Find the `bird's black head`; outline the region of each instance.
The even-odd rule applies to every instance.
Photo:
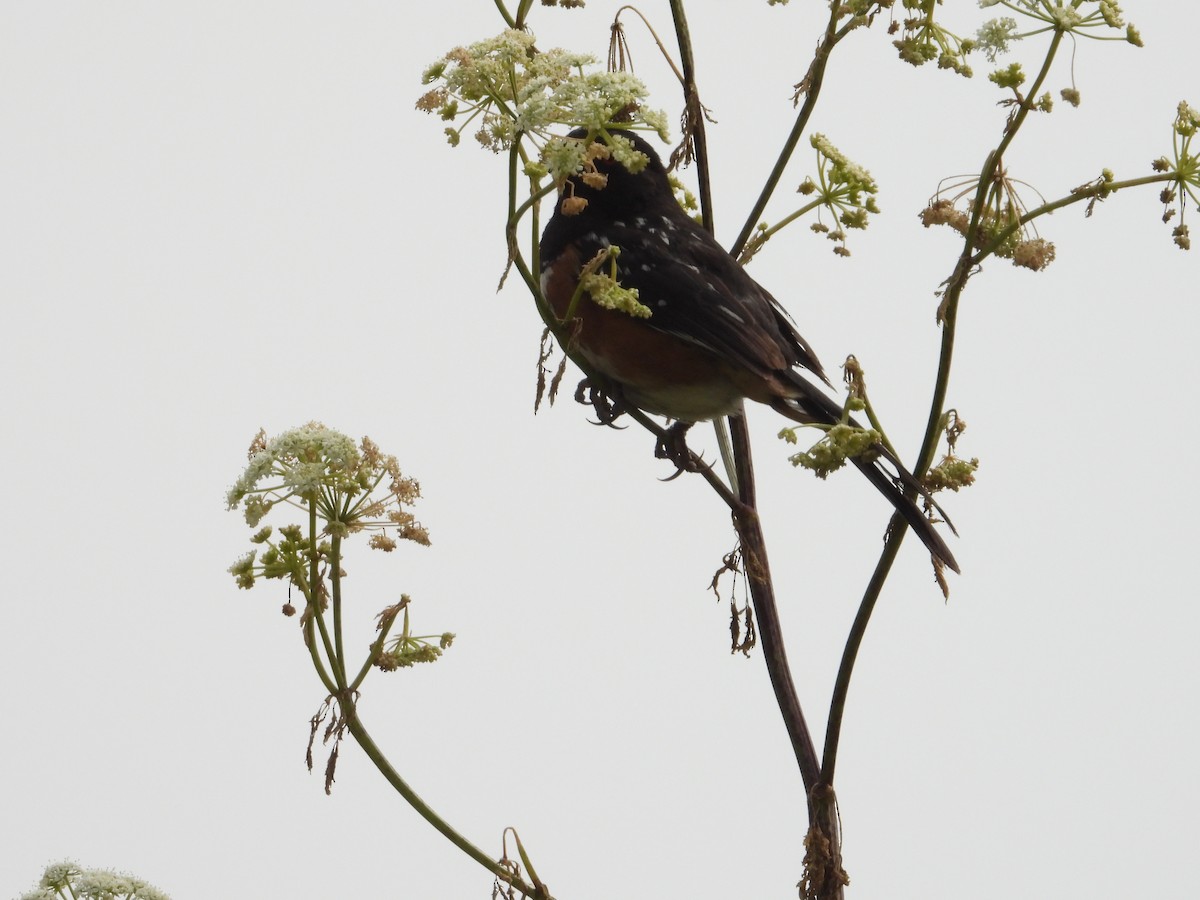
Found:
[[[565,214],[562,205],[564,200],[573,197],[586,200],[587,205],[580,214],[597,213],[611,215],[621,214],[627,215],[660,209],[665,202],[672,207],[677,206],[661,158],[650,144],[634,132],[622,130],[613,130],[609,133],[624,139],[648,159],[647,165],[635,173],[630,171],[620,162],[610,156],[593,159],[595,173],[604,177],[604,185],[589,184],[591,173],[581,173],[571,177],[560,198],[558,212]],[[585,139],[588,133],[583,128],[570,132],[570,138]]]

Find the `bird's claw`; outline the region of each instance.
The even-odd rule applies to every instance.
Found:
[[[624,428],[613,424],[625,413],[620,400],[609,396],[604,389],[598,386],[590,378],[585,378],[579,382],[575,391],[574,398],[576,402],[592,407],[596,415],[596,420],[594,424],[616,428]]]
[[[676,467],[677,471],[671,476],[663,480],[672,481],[684,472],[696,472],[701,462],[693,456],[686,442],[686,434],[692,423],[677,421],[667,428],[656,444],[655,451],[656,458],[670,460]]]

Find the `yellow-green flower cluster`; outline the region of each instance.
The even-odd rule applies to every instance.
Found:
[[[924,486],[932,493],[945,490],[956,492],[973,484],[975,480],[975,474],[979,466],[979,458],[964,459],[955,456],[951,453],[946,455],[939,464],[931,468],[926,474],[923,480]]]
[[[372,665],[386,672],[412,667],[418,663],[434,662],[441,657],[444,651],[452,645],[456,635],[450,631],[437,635],[413,635],[408,611],[413,600],[406,594],[402,594],[399,602],[383,609],[377,616],[377,630],[380,636],[372,646]],[[402,632],[397,636],[389,639],[388,634],[402,612]]]
[[[408,668],[418,663],[427,662],[434,662],[441,657],[443,649],[450,643],[434,645],[423,639],[414,638],[405,646],[383,652],[376,659],[374,664],[382,671],[394,671],[401,668]],[[448,633],[442,637],[448,636],[453,640],[453,635]]]
[[[972,71],[965,58],[975,47],[975,41],[961,38],[946,29],[935,20],[935,11],[943,0],[903,0],[903,7],[909,14],[902,21],[903,30],[900,38],[893,42],[901,59],[914,66],[920,66],[936,60],[939,68],[951,70],[965,77],[971,77]]]
[[[868,170],[851,160],[833,145],[824,134],[816,133],[810,137],[810,143],[817,153],[817,174],[815,179],[809,177],[798,189],[804,195],[814,194],[822,206],[829,211],[841,227],[831,230],[821,222],[811,226],[814,231],[827,234],[830,239],[839,243],[834,252],[847,257],[850,253],[845,247],[845,228],[864,229],[868,226],[868,215],[880,212],[875,200],[878,187]]]
[[[610,275],[602,272],[585,273],[581,278],[581,286],[596,304],[602,307],[622,312],[636,318],[650,318],[651,310],[639,301],[639,293],[637,289],[624,287]]]
[[[806,450],[792,455],[788,459],[793,465],[811,470],[820,478],[824,479],[831,473],[843,467],[848,459],[860,456],[870,450],[882,437],[875,429],[865,428],[848,423],[839,423],[829,428],[823,438]],[[779,436],[789,443],[796,444],[798,428],[790,427],[780,431]]]
[[[421,82],[435,86],[420,98],[416,107],[455,124],[445,129],[450,143],[457,144],[467,127],[474,127],[474,136],[481,145],[498,152],[510,148],[523,133],[546,139],[552,132],[583,127],[594,133],[615,126],[619,119],[621,126],[651,128],[667,139],[666,114],[641,107],[648,93],[641,81],[628,72],[585,72],[585,68],[596,63],[594,57],[557,48],[545,51],[537,50],[531,33],[510,29],[495,37],[451,51],[424,71]]]

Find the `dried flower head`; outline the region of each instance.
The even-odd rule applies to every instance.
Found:
[[[983,192],[982,205],[976,212],[973,208],[980,194],[980,182],[975,176],[947,180],[920,214],[924,226],[946,225],[969,239],[974,249],[989,252],[1012,261],[1016,265],[1037,270],[1043,269],[1055,259],[1055,249],[1052,243],[1041,238],[1032,222],[1024,220],[1028,211],[1017,186],[1030,187],[1027,183],[1010,178],[1001,166]],[[974,216],[974,233],[969,234]],[[942,194],[952,192],[948,198]]]

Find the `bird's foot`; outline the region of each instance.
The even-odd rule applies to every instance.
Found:
[[[697,472],[701,461],[694,457],[686,443],[686,434],[693,423],[676,421],[669,426],[656,444],[655,453],[656,458],[670,460],[676,467],[677,471],[666,480],[672,480],[684,472]]]
[[[605,389],[588,378],[584,378],[578,385],[575,391],[574,398],[576,402],[586,405],[590,405],[596,414],[596,420],[594,424],[616,428],[622,427],[614,424],[625,412],[623,405],[619,397],[609,395]]]

